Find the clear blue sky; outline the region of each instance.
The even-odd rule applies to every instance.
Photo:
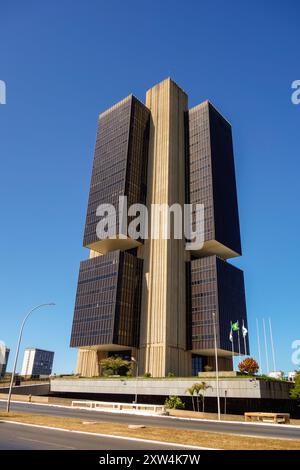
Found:
[[[137,0],[131,1],[12,1],[1,4],[0,53],[0,79],[7,83],[7,104],[0,106],[1,197],[0,266],[0,336],[14,351],[19,323],[27,309],[41,302],[55,301],[56,308],[36,312],[27,325],[22,348],[30,346],[56,350],[54,372],[71,372],[75,368],[76,352],[68,347],[70,334],[79,263],[89,253],[81,247],[98,114],[131,92],[144,101],[145,90],[170,75],[189,95],[190,107],[209,98],[232,123],[233,130],[243,248],[244,256],[234,262],[245,271],[250,337],[253,355],[257,357],[255,318],[272,317],[278,369],[294,370],[291,360],[291,341],[300,339],[299,230],[300,171],[299,150],[300,107],[291,103],[291,82],[300,78],[299,26],[300,8],[298,1],[202,1]]]

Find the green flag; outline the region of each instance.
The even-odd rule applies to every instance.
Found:
[[[232,324],[232,331],[238,331],[239,329],[239,324],[237,320],[236,322]]]

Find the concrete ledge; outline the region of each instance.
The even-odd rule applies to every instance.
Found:
[[[71,406],[72,400],[67,398],[54,397],[36,396],[31,396],[31,399],[29,399],[29,395],[24,395],[12,394],[12,398],[11,396],[12,401],[15,401],[29,403],[27,402],[42,404],[49,404],[58,405]],[[7,400],[8,395],[6,394],[0,394],[0,400],[4,401]]]
[[[30,395],[24,395],[12,394],[11,399],[13,401],[19,401],[37,403],[49,403],[49,398],[44,396],[32,396],[29,399]],[[7,400],[8,396],[7,394],[0,394],[0,399],[3,400]]]
[[[219,373],[221,379],[222,378],[238,377],[238,373],[234,371],[223,371]],[[202,378],[206,379],[210,378],[214,378],[216,377],[216,373],[215,371],[211,371],[209,372],[199,372],[198,375],[199,378]]]

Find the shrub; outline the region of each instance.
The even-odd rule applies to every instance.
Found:
[[[131,362],[123,359],[120,357],[107,357],[109,358],[102,359],[100,363],[103,370],[103,374],[107,376],[110,375],[123,375],[127,374],[128,371],[131,370]]]
[[[243,361],[238,364],[238,369],[239,367],[240,372],[251,375],[255,374],[258,372],[259,366],[257,362],[257,361],[250,357],[243,360]]]
[[[143,377],[146,378],[150,378],[151,377],[151,373],[147,372],[143,374]]]
[[[165,401],[165,407],[171,409],[183,409],[185,408],[185,404],[183,402],[180,397],[176,396],[169,396]]]
[[[169,378],[176,377],[176,375],[174,373],[170,372],[169,372],[167,376]]]
[[[293,387],[290,392],[290,397],[293,399],[300,399],[300,372],[298,372],[295,378],[295,383]]]

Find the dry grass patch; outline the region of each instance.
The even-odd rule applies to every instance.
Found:
[[[147,427],[140,429],[129,429],[127,425],[106,422],[84,421],[78,419],[62,417],[55,417],[36,414],[12,412],[8,414],[4,412],[0,412],[0,419],[20,422],[24,423],[41,425],[79,431],[85,431],[110,435],[114,435],[147,439],[204,447],[223,449],[250,450],[300,450],[300,440],[294,440],[250,437],[230,434],[177,429],[172,427],[172,429],[153,427]]]

